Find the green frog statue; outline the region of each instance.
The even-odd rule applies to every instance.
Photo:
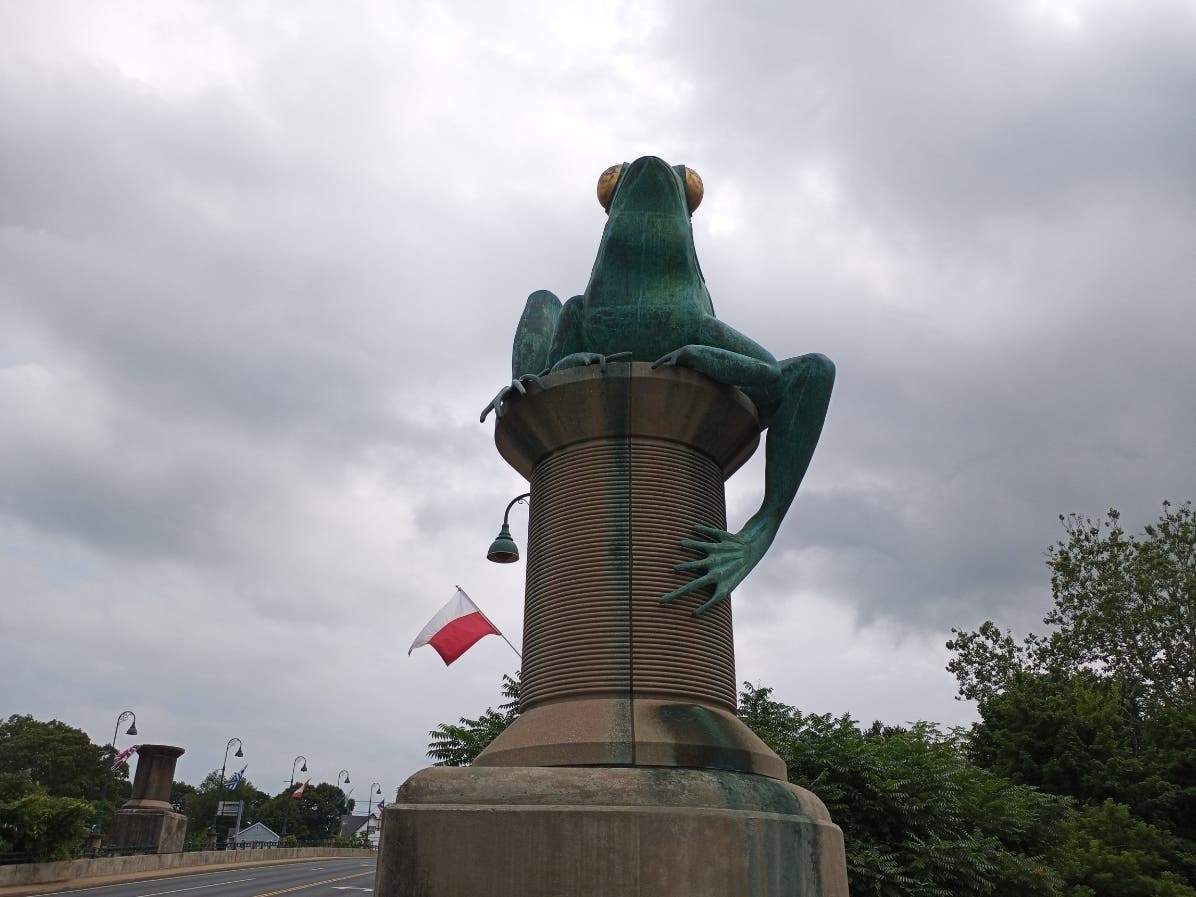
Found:
[[[512,357],[512,380],[481,412],[483,422],[492,408],[501,417],[505,404],[542,387],[539,376],[566,368],[624,359],[653,362],[652,367],[682,365],[743,391],[757,407],[761,430],[767,429],[764,499],[759,509],[736,534],[696,522],[692,529],[703,538],[681,540],[683,546],[705,553],[705,557],[677,564],[675,570],[695,573],[692,581],[660,598],[666,603],[698,589],[712,587],[712,595],[694,611],[698,615],[724,599],[750,573],[771,545],[804,477],[823,427],[835,375],[834,363],[817,352],[778,362],[767,350],[715,317],[712,301],[697,259],[690,218],[703,197],[702,179],[692,170],[651,156],[607,168],[598,181],[598,199],[609,215],[586,291],[562,304],[552,292],[538,291],[529,296],[515,335]]]

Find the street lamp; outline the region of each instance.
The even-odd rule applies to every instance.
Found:
[[[368,843],[370,828],[370,823],[372,820],[372,811],[374,807],[373,796],[381,794],[380,783],[373,782],[368,793],[367,801],[366,838]]]
[[[511,508],[517,503],[530,498],[530,492],[518,496],[509,503],[505,511],[500,531],[491,545],[486,556],[488,560],[498,563],[512,563],[518,561],[519,557],[518,548],[510,533],[508,519]]]
[[[294,785],[296,765],[302,762],[301,772],[307,772],[307,760],[305,756],[299,755],[294,759],[290,783],[288,786],[288,800],[285,806],[283,829],[282,836],[285,838],[288,829],[289,817],[290,797]]]
[[[224,779],[227,763],[228,753],[234,743],[238,744],[234,757],[243,757],[242,743],[239,738],[234,737],[229,740],[226,746],[220,774],[219,785],[217,792],[216,808],[212,826],[213,832],[217,828],[219,817],[221,790],[224,786]]]
[[[101,796],[97,811],[97,815],[94,828],[97,839],[102,835],[103,810],[106,799],[111,770],[106,770],[103,775]],[[134,712],[130,710],[125,710],[118,715],[110,747],[115,758],[115,741],[122,723],[126,717],[130,717],[133,721],[125,733],[135,737],[138,733],[136,726],[136,717]]]

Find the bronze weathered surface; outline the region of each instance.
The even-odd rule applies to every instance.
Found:
[[[512,345],[512,380],[487,407],[498,419],[494,438],[502,456],[531,482],[520,715],[467,769],[426,769],[409,779],[385,814],[375,891],[379,897],[618,895],[622,897],[847,897],[843,837],[816,796],[787,782],[785,763],[735,716],[736,681],[730,593],[770,546],[811,459],[829,401],[835,368],[823,355],[781,360],[716,319],[693,246],[689,216],[701,198],[702,182],[692,170],[649,157],[604,172],[597,194],[610,215],[586,292],[564,304],[546,290],[529,296]],[[723,483],[753,452],[768,427],[764,502],[740,532],[728,533]],[[504,540],[496,554],[501,561],[515,556]]]
[[[706,598],[701,592],[670,606],[659,603],[659,594],[686,581],[672,566],[695,554],[678,546],[692,518],[716,527],[725,523],[722,480],[742,464],[759,441],[754,407],[736,390],[684,369],[658,369],[639,362],[567,370],[544,377],[542,389],[516,405],[498,424],[495,437],[501,453],[516,469],[530,473],[531,491],[520,718],[476,760],[482,766],[650,765],[724,769],[785,778],[785,764],[735,717],[736,679],[730,602],[699,617],[687,612]]]
[[[768,551],[804,477],[823,427],[835,375],[834,363],[817,352],[778,361],[767,349],[718,319],[697,258],[690,219],[705,191],[700,176],[684,165],[673,166],[654,156],[606,169],[599,181],[598,196],[609,216],[585,292],[562,304],[553,293],[541,290],[530,295],[513,340],[511,385],[502,389],[481,414],[483,421],[492,408],[499,418],[541,386],[543,374],[594,364],[604,371],[611,360],[624,357],[660,366],[684,366],[742,390],[759,411],[759,428],[768,430],[764,498],[760,507],[736,533],[691,518],[692,531],[681,543],[698,554],[676,566],[688,580],[660,597],[665,603],[710,587],[693,612],[702,613],[726,599]]]

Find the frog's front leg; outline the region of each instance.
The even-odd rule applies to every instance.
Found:
[[[578,352],[569,354],[552,366],[551,370],[553,372],[566,369],[571,367],[586,366],[593,364],[598,364],[602,372],[605,373],[607,363],[630,357],[632,352],[626,351],[607,355],[589,352]]]
[[[755,397],[761,411],[763,424],[768,426],[765,475],[765,495],[762,505],[737,534],[702,524],[695,524],[694,531],[707,538],[681,540],[684,547],[704,552],[706,557],[675,565],[677,572],[706,571],[685,585],[659,599],[666,603],[698,589],[713,586],[712,596],[694,611],[698,615],[726,598],[757,564],[771,545],[809,465],[825,419],[835,374],[834,364],[823,355],[815,353],[782,361],[779,366],[779,399],[772,404]]]
[[[501,418],[504,412],[503,404],[512,394],[523,395],[527,394],[527,385],[534,385],[539,390],[543,389],[543,384],[538,375],[526,374],[512,380],[510,385],[502,388],[495,397],[482,411],[479,420],[483,423],[492,409],[497,417]],[[542,374],[548,372],[543,370]]]

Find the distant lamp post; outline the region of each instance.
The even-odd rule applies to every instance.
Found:
[[[380,783],[373,782],[368,793],[367,800],[366,827],[365,834],[368,843],[370,831],[370,824],[372,820],[372,814],[374,807],[374,801],[373,799],[375,795],[381,795]]]
[[[229,740],[227,744],[221,769],[214,817],[212,827],[213,833],[218,825],[221,800],[221,791],[225,784],[224,780],[227,764],[228,753],[234,743],[236,743],[237,747],[234,757],[243,757],[242,743],[239,738],[234,737]]]
[[[342,775],[343,777],[343,784],[351,784],[348,771],[343,769],[338,773],[337,784],[338,788],[342,783]]]
[[[101,795],[97,810],[96,820],[94,826],[95,835],[97,839],[102,835],[103,811],[112,770],[105,770],[103,775]],[[138,734],[136,726],[136,717],[134,712],[129,709],[120,713],[117,718],[113,736],[109,745],[115,758],[115,741],[123,721],[127,718],[131,718],[132,722],[126,732],[127,735],[134,736]]]
[[[518,496],[509,503],[505,511],[500,531],[492,543],[486,555],[487,559],[496,563],[512,563],[519,560],[519,550],[510,533],[508,518],[511,509],[516,503],[530,499],[530,492]]]
[[[308,772],[306,756],[300,755],[293,760],[292,771],[290,782],[287,793],[287,800],[285,807],[282,837],[287,835],[290,811],[290,801],[294,786],[296,766],[302,761],[302,766],[299,771],[304,772]]]

